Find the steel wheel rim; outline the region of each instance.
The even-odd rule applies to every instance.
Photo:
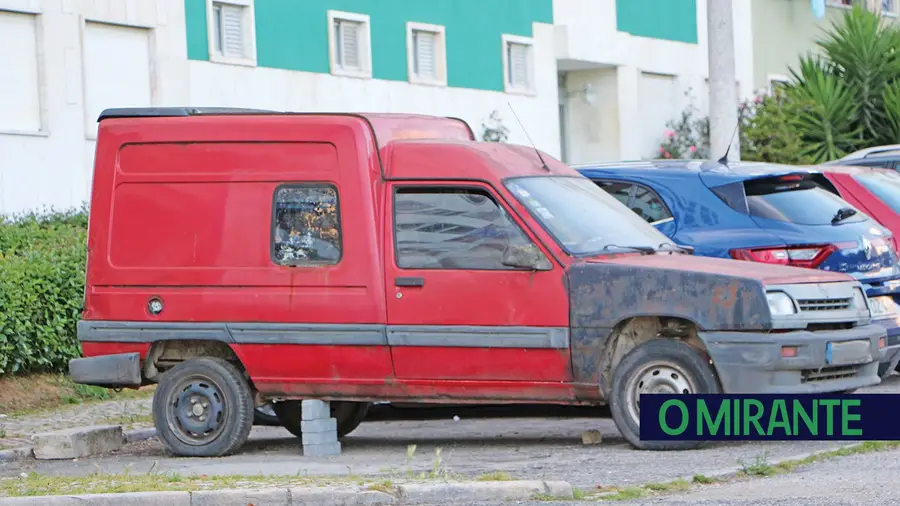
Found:
[[[179,441],[192,446],[203,446],[215,441],[222,433],[226,424],[226,420],[228,401],[221,387],[210,378],[204,375],[192,375],[181,380],[168,396],[166,400],[166,422],[171,432]]]
[[[691,394],[696,392],[696,385],[690,375],[686,373],[682,367],[667,361],[656,361],[647,364],[631,377],[626,387],[626,403],[629,414],[636,424],[640,425],[640,394]]]

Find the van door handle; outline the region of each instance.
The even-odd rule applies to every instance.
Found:
[[[395,286],[400,287],[420,287],[424,286],[424,278],[420,277],[399,277],[395,279]]]

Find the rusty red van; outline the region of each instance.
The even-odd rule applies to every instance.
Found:
[[[842,392],[878,383],[877,361],[884,343],[885,329],[871,324],[866,297],[859,283],[844,274],[692,256],[570,167],[530,147],[475,141],[469,125],[457,119],[391,114],[300,114],[234,109],[150,108],[106,110],[100,116],[91,204],[85,305],[78,332],[84,356],[69,363],[75,382],[116,388],[158,384],[152,409],[159,438],[177,456],[219,456],[233,452],[247,440],[255,407],[272,401],[286,426],[299,418],[300,399],[329,399],[343,435],[358,426],[369,402],[609,404],[617,426],[629,443],[641,449],[687,449],[696,443],[641,441],[639,427],[640,394],[658,392],[707,393]]]

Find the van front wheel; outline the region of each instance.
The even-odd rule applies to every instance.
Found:
[[[154,395],[153,404],[153,417],[157,435],[169,451],[178,456],[197,457],[217,457],[231,454],[246,442],[253,424],[254,404],[250,387],[236,366],[223,359],[208,357],[186,360],[163,374]]]
[[[618,429],[625,439],[635,448],[645,450],[683,450],[696,448],[703,444],[698,441],[649,441],[640,439],[640,395],[644,393],[677,394],[714,394],[720,392],[718,381],[706,358],[697,350],[680,341],[673,339],[655,339],[641,344],[626,354],[613,373],[610,406],[612,415]]]

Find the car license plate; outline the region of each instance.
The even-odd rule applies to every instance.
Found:
[[[836,342],[828,342],[826,346],[826,363],[829,365],[846,365],[862,363],[871,361],[870,343],[866,340],[854,340],[856,341]]]
[[[869,299],[870,309],[872,318],[877,319],[896,315],[900,310],[892,296],[877,296]]]

